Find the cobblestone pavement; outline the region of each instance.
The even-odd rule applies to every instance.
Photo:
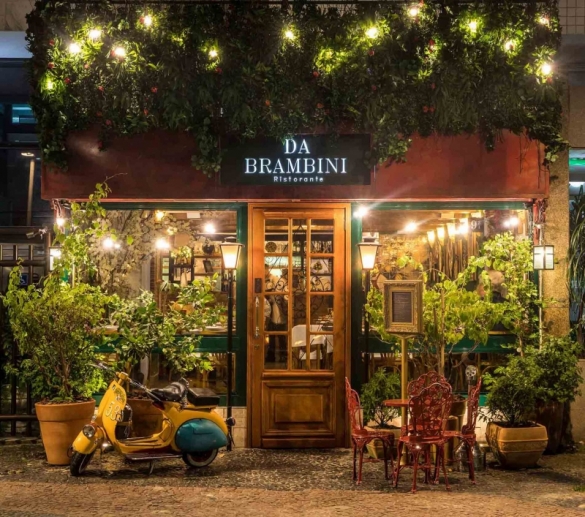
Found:
[[[149,477],[145,465],[127,465],[115,452],[94,460],[82,478],[70,478],[68,468],[48,466],[40,445],[14,445],[0,447],[0,516],[125,515],[153,516],[176,515],[317,517],[415,513],[419,516],[578,516],[585,517],[585,452],[542,458],[540,468],[514,472],[501,470],[492,465],[488,470],[477,474],[477,487],[469,484],[466,473],[448,472],[453,491],[447,493],[443,484],[427,486],[420,481],[418,494],[409,494],[411,472],[405,471],[398,490],[391,489],[384,479],[382,463],[365,463],[363,484],[358,488],[351,482],[351,454],[349,450],[299,451],[241,449],[220,455],[211,466],[200,470],[188,470],[181,461],[159,462]]]

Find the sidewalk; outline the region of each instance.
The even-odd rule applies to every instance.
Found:
[[[357,488],[351,481],[351,454],[349,450],[299,451],[240,449],[230,453],[222,453],[210,467],[200,470],[188,470],[181,461],[159,462],[149,478],[146,465],[127,465],[114,452],[104,456],[103,461],[94,460],[82,478],[70,478],[67,468],[47,466],[40,445],[0,446],[0,516],[104,515],[209,515],[317,517],[415,513],[419,516],[525,516],[585,516],[585,490],[585,478],[585,453],[542,458],[540,468],[516,472],[503,471],[493,467],[477,474],[477,486],[470,485],[465,473],[449,472],[452,493],[447,493],[443,485],[427,486],[420,482],[418,494],[410,494],[411,475],[405,470],[398,490],[391,489],[383,477],[383,464],[365,463],[363,485]]]

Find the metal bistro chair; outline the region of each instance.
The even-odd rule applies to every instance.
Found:
[[[412,492],[416,494],[417,471],[422,468],[425,473],[425,483],[428,483],[432,470],[434,475],[433,482],[438,482],[438,469],[442,466],[447,491],[450,490],[446,471],[444,455],[444,446],[447,440],[444,433],[444,422],[448,418],[452,402],[451,388],[441,383],[434,383],[429,386],[422,388],[419,394],[410,397],[408,410],[410,417],[409,432],[399,438],[398,451],[398,458],[402,457],[404,447],[412,456],[413,479]],[[398,464],[395,471],[394,480],[394,487],[397,487],[401,470],[407,466]],[[431,463],[431,446],[436,446],[436,463]],[[423,463],[419,463],[421,458],[423,453]]]
[[[477,382],[476,386],[472,387],[468,395],[467,404],[467,417],[466,422],[462,427],[461,431],[445,431],[444,435],[447,440],[453,437],[460,439],[466,444],[468,458],[469,478],[473,484],[476,484],[473,455],[473,450],[477,439],[475,430],[479,409],[479,399],[482,381],[480,377]]]
[[[385,479],[390,479],[388,468],[388,459],[390,459],[391,466],[391,470],[394,471],[394,464],[392,455],[392,451],[394,443],[394,438],[393,434],[370,430],[364,427],[361,412],[360,398],[357,392],[351,388],[349,380],[345,377],[346,390],[348,409],[351,426],[351,438],[353,449],[353,480],[359,485],[362,479],[362,467],[364,450],[367,444],[376,439],[381,440],[383,445],[384,453]],[[356,457],[359,450],[359,468],[356,472]]]

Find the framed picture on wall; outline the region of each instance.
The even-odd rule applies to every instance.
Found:
[[[206,273],[212,273],[214,272],[214,268],[212,263],[211,260],[206,260],[203,260],[204,269]]]

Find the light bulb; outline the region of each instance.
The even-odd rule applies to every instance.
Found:
[[[412,222],[407,223],[404,229],[404,232],[408,233],[412,233],[417,230],[418,226],[419,225],[415,222],[411,221]]]
[[[118,58],[122,58],[121,59],[126,57],[126,50],[122,47],[117,47],[114,49],[114,53]]]
[[[354,215],[355,215],[356,218],[362,218],[368,214],[369,212],[369,208],[365,206],[360,206],[356,211]]]
[[[70,53],[75,55],[81,52],[81,48],[79,44],[74,42],[70,44],[68,48]]]
[[[209,234],[214,234],[216,231],[215,227],[213,223],[206,223],[204,226],[204,233]]]
[[[471,20],[468,25],[469,29],[472,33],[475,33],[476,32],[478,27],[478,22],[475,20]]]
[[[510,40],[505,43],[504,47],[506,51],[510,51],[514,50],[515,46],[515,42],[512,40]]]
[[[508,228],[513,228],[518,226],[520,221],[519,222],[519,218],[516,216],[512,216],[504,222],[504,226]]]
[[[443,226],[439,226],[437,229],[437,236],[440,242],[443,242],[445,238],[445,227]]]
[[[377,27],[371,27],[366,30],[366,36],[371,39],[374,39],[378,37],[379,33],[379,31]]]
[[[552,65],[549,63],[543,63],[540,69],[542,74],[546,76],[550,75],[552,72]]]
[[[548,26],[550,22],[549,16],[543,15],[539,17],[539,20],[538,20],[541,25],[545,25]]]
[[[468,234],[469,230],[469,220],[466,218],[463,219],[460,219],[460,224],[458,229],[458,233],[462,235]]]
[[[102,241],[102,245],[104,249],[110,249],[114,248],[114,242],[112,238],[111,237],[107,237]]]
[[[167,240],[163,238],[158,238],[155,244],[155,245],[157,249],[162,250],[166,250],[170,249],[170,245],[168,241]]]
[[[292,41],[293,40],[295,39],[295,35],[293,31],[289,29],[285,31],[284,35],[287,39]]]
[[[155,217],[156,221],[160,222],[165,216],[165,212],[160,210],[156,210],[158,211],[155,211]]]
[[[119,249],[121,248],[121,244],[118,242],[114,242],[114,246],[113,244],[114,249]]]
[[[53,80],[49,79],[46,82],[46,89],[48,90],[52,90],[54,86]]]
[[[212,59],[216,59],[218,56],[218,51],[215,49],[211,49],[209,52],[209,57]]]
[[[433,230],[427,232],[427,238],[429,245],[433,245],[435,241],[435,231]]]
[[[455,223],[447,223],[447,231],[449,238],[454,238],[457,234],[456,226]]]
[[[55,224],[60,228],[61,228],[65,225],[66,219],[62,217],[57,217],[55,220]]]
[[[100,38],[101,34],[101,30],[99,29],[93,29],[89,31],[89,38],[94,41]]]
[[[150,27],[152,24],[153,23],[153,19],[151,15],[145,15],[143,18],[143,23],[145,27]]]
[[[408,10],[408,12],[409,16],[413,18],[417,17],[420,11],[420,8],[417,6],[411,6]]]

